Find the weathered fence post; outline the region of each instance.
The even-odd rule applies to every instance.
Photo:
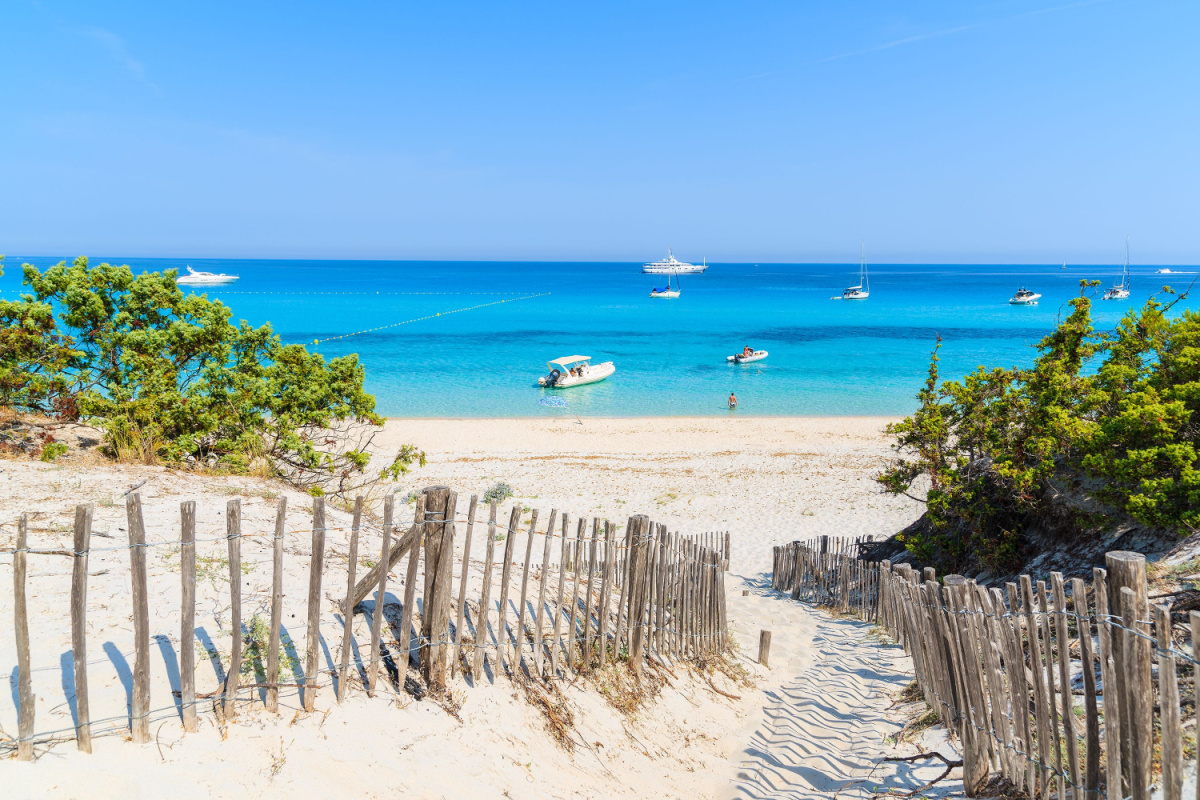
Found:
[[[416,534],[408,550],[409,558],[406,570],[405,585],[400,627],[401,631],[399,643],[402,649],[402,657],[398,665],[400,682],[403,686],[412,656],[412,623],[415,607],[417,575],[423,538],[427,535],[427,524],[425,520],[425,508],[426,496],[422,494],[417,497],[414,515],[414,529]]]
[[[371,659],[368,670],[368,695],[373,696],[376,689],[382,645],[381,638],[384,615],[388,571],[386,567],[380,571],[376,592],[376,599],[371,622]],[[384,499],[382,537],[381,565],[386,565],[389,555],[389,549],[394,517],[394,493],[389,493]]]
[[[435,524],[427,529],[425,549],[426,567],[425,583],[426,591],[424,611],[422,615],[422,645],[419,659],[423,675],[431,689],[438,692],[445,687],[446,675],[445,653],[452,649],[447,642],[453,579],[453,559],[457,494],[446,487],[438,486],[424,489],[426,520],[435,515]]]
[[[493,500],[489,504],[489,517],[486,549],[482,579],[481,596],[479,604],[479,617],[476,623],[476,640],[473,661],[472,676],[477,680],[483,673],[484,648],[487,644],[493,566],[494,561],[497,515],[497,504]],[[497,634],[497,644],[500,645],[500,638]]]
[[[1150,747],[1141,748],[1144,738],[1152,729],[1152,704],[1149,698],[1149,687],[1151,683],[1149,641],[1135,636],[1126,631],[1118,631],[1111,641],[1120,709],[1122,784],[1122,797],[1131,795],[1139,799],[1145,795],[1150,779]],[[1123,624],[1129,629],[1149,635],[1148,626],[1137,622],[1150,618],[1146,595],[1146,563],[1143,554],[1127,551],[1115,551],[1106,554],[1109,608],[1112,615],[1125,618]],[[1121,597],[1125,587],[1133,592],[1133,606],[1129,616],[1125,615]],[[1134,652],[1132,659],[1127,652],[1131,644]]]
[[[511,656],[506,656],[511,640],[508,622],[508,609],[511,573],[513,564],[512,559],[521,512],[519,506],[515,505],[511,510],[510,517],[506,531],[499,604],[499,615],[497,631],[498,643],[496,660],[497,668],[507,660],[508,668],[511,672],[513,668]]]
[[[150,700],[148,603],[145,534],[140,494],[135,492],[127,497],[126,507],[129,531],[134,629],[135,661],[132,683],[131,702],[131,731],[133,742],[141,744],[149,741],[149,706]]]
[[[228,500],[226,513],[227,529],[227,544],[229,561],[231,614],[231,645],[230,666],[227,674],[222,709],[227,720],[236,717],[235,705],[241,670],[243,636],[241,628],[241,513],[240,498]]]
[[[1114,640],[1120,637],[1120,632],[1115,628],[1110,610],[1107,583],[1107,570],[1100,568],[1093,568],[1094,591],[1098,624],[1099,654],[1101,665],[1101,681],[1104,688],[1103,699],[1106,751],[1106,771],[1107,797],[1111,800],[1118,800],[1124,796],[1122,790],[1122,726],[1120,690],[1120,683],[1115,673],[1124,668],[1114,661]]]
[[[185,732],[195,732],[197,719],[195,683],[195,616],[196,594],[195,590],[196,570],[195,541],[196,505],[194,501],[186,501],[181,504],[181,545],[180,549],[181,567],[181,619],[180,642],[180,678],[182,719]]]
[[[87,753],[92,753],[88,689],[86,633],[86,607],[88,566],[93,505],[77,505],[74,523],[74,548],[71,599],[72,645],[74,680],[76,696],[76,736],[78,749]]]
[[[564,513],[561,519],[561,539],[559,564],[557,574],[557,601],[555,605],[553,629],[552,633],[551,668],[552,673],[557,675],[561,652],[565,643],[569,648],[569,639],[564,643],[562,639],[562,631],[563,617],[565,610],[565,591],[569,552],[568,540],[569,532],[569,515]]]
[[[1161,714],[1162,770],[1162,788],[1164,800],[1181,800],[1183,780],[1183,742],[1180,713],[1180,695],[1177,682],[1175,658],[1172,649],[1170,607],[1165,605],[1155,605],[1153,609],[1158,656],[1159,698]]]
[[[343,607],[344,628],[338,670],[337,702],[341,703],[345,697],[347,686],[349,661],[353,640],[354,605],[353,601],[358,553],[358,541],[364,501],[362,495],[357,495],[355,501],[349,545],[347,572],[347,592]]]
[[[759,644],[758,663],[765,667],[769,667],[769,656],[772,634],[770,630],[761,630],[760,635]]]
[[[546,603],[546,590],[550,570],[551,552],[553,543],[555,523],[558,511],[552,508],[545,535],[539,582],[534,642],[534,671],[536,676],[541,676],[543,659]]]
[[[524,644],[526,636],[525,623],[528,599],[528,584],[531,572],[533,547],[538,519],[538,509],[532,509],[531,518],[526,546],[524,565],[521,583],[520,600],[518,611],[517,637],[515,645],[516,649],[514,659],[516,666],[520,668],[524,660]]]
[[[307,615],[305,678],[303,705],[305,711],[313,711],[318,683],[318,673],[320,649],[320,633],[319,628],[324,547],[326,530],[324,498],[318,497],[313,499],[312,522],[312,538]]]
[[[464,541],[462,567],[455,621],[453,642],[454,646],[451,656],[451,677],[458,675],[460,661],[465,659],[461,645],[463,637],[463,629],[467,607],[467,598],[466,594],[470,560],[470,554],[478,495],[472,495],[469,506],[468,515],[468,521]],[[478,637],[478,620],[476,620],[476,634]]]
[[[267,685],[266,694],[266,709],[272,713],[278,713],[278,695],[279,657],[282,617],[283,550],[286,520],[287,500],[285,495],[278,500],[273,540],[272,585],[270,608],[270,628],[268,644],[266,672]],[[194,616],[194,549],[193,552],[192,575],[193,599],[192,611]],[[194,503],[192,507],[193,531],[194,539]]]
[[[28,536],[28,519],[26,514],[22,514],[18,522],[18,531],[13,557],[14,621],[18,666],[18,760],[33,761],[33,743],[35,720],[35,700],[31,686],[30,659],[30,648],[26,590]]]
[[[629,611],[629,622],[631,633],[631,664],[636,675],[640,678],[642,674],[642,662],[645,638],[645,629],[643,621],[647,591],[647,576],[649,564],[649,553],[648,540],[649,518],[644,515],[635,515],[629,518],[628,524],[633,532],[632,538],[633,546],[631,553],[632,571]]]

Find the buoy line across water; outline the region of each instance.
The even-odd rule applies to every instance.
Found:
[[[313,346],[317,346],[322,343],[348,338],[364,334],[393,328],[413,323],[496,305],[506,303],[549,296],[550,292],[541,293],[505,299],[452,310],[439,312],[400,322],[346,334],[320,339],[314,339]]]
[[[448,291],[433,292],[429,291],[285,291],[263,290],[238,290],[224,291],[217,287],[203,287],[204,293],[211,292],[215,294],[230,295],[320,295],[385,296],[414,296],[437,295],[475,295],[508,296],[519,294],[519,292],[470,292]],[[190,289],[194,287],[183,285],[182,289]]]

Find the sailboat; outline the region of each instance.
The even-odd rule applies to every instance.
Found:
[[[1128,238],[1127,236],[1125,259],[1123,267],[1122,279],[1120,283],[1106,290],[1101,299],[1108,300],[1128,299],[1130,295],[1129,288],[1129,278],[1128,267],[1129,263]]]
[[[859,281],[858,285],[849,287],[843,290],[840,298],[835,297],[831,299],[855,300],[866,299],[869,297],[869,278],[867,268],[865,262],[865,241],[862,245],[860,266]]]
[[[680,289],[679,285],[678,274],[673,273],[675,278],[675,288],[671,287],[670,275],[668,275],[668,286],[661,288],[657,287],[653,288],[649,295],[652,298],[661,298],[674,299],[680,296]]]

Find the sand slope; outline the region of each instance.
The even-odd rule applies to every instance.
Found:
[[[820,533],[888,535],[920,514],[913,502],[879,495],[870,477],[889,455],[881,420],[757,419],[716,420],[392,420],[380,438],[381,446],[415,442],[429,453],[430,465],[408,476],[402,490],[440,483],[454,487],[464,499],[501,479],[515,486],[519,504],[620,519],[641,511],[683,532],[730,530],[733,542],[728,613],[753,689],[716,678],[726,698],[680,669],[652,704],[630,718],[613,709],[586,679],[562,686],[574,716],[573,753],[556,744],[543,718],[507,680],[454,684],[460,720],[439,705],[390,688],[371,700],[356,688],[341,707],[322,689],[315,714],[297,713],[297,695],[284,692],[278,718],[245,701],[238,722],[223,729],[202,706],[200,732],[183,737],[171,691],[178,688],[178,570],[168,543],[150,553],[152,744],[137,747],[118,736],[97,737],[93,756],[77,754],[71,741],[40,749],[40,761],[0,766],[6,797],[158,797],[168,787],[178,797],[383,797],[402,792],[415,797],[606,797],[623,792],[674,798],[798,796],[860,772],[889,726],[877,713],[897,679],[873,660],[875,651],[856,643],[856,623],[828,621],[765,590],[772,544]],[[89,586],[89,647],[92,717],[115,731],[126,725],[132,644],[127,551],[118,548],[127,534],[121,493],[141,480],[149,540],[169,542],[178,535],[178,502],[198,500],[198,555],[210,560],[210,576],[199,581],[197,691],[213,691],[224,677],[220,659],[204,657],[204,646],[228,653],[227,584],[220,571],[225,502],[243,497],[246,620],[265,609],[269,584],[269,538],[277,495],[289,496],[284,622],[297,653],[304,654],[303,604],[306,594],[309,498],[276,485],[248,479],[179,474],[154,467],[57,465],[7,460],[0,477],[0,548],[11,547],[17,513],[34,512],[31,547],[69,548],[72,507],[79,502],[97,503]],[[70,558],[31,555],[29,586],[38,731],[71,729],[73,696],[67,604]],[[321,669],[334,666],[343,627],[334,607],[344,590],[347,532],[332,530],[327,541]],[[0,704],[0,733],[16,736],[15,655],[12,632],[11,556],[0,556],[0,658],[12,690]],[[771,669],[754,665],[759,628],[774,630]],[[838,760],[821,753],[816,731],[829,728]],[[369,619],[355,616],[355,641],[365,650]],[[330,507],[330,527],[344,527],[349,515]],[[366,532],[360,552],[374,553],[378,535]]]

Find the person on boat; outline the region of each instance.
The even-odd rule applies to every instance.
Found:
[[[749,346],[745,346],[743,352],[742,357],[748,357],[753,355],[753,349]]]
[[[728,400],[728,406],[730,410],[736,409],[737,405],[737,399],[734,393],[732,391]]]

